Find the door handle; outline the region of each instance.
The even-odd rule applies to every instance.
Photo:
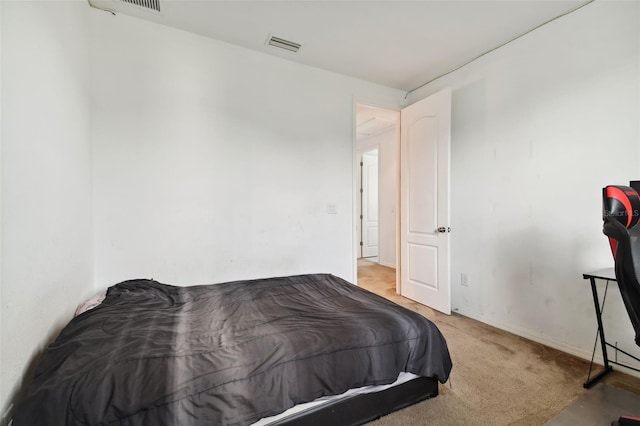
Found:
[[[451,228],[449,227],[439,227],[437,230],[437,232],[442,233],[449,233],[451,232]]]

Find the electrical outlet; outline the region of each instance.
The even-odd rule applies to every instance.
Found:
[[[330,214],[337,214],[337,205],[334,203],[330,203],[328,204],[327,205],[327,213]]]
[[[467,273],[461,273],[461,285],[467,287],[469,286],[469,278]]]

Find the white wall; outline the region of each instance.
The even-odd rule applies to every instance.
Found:
[[[628,184],[628,180],[640,178],[639,89],[639,4],[635,2],[598,1],[568,16],[553,22],[412,94],[409,101],[414,102],[447,86],[453,88],[451,171],[451,233],[452,296],[454,308],[464,314],[586,357],[591,355],[596,329],[595,315],[588,282],[582,279],[583,272],[613,265],[612,257],[602,230],[601,211],[601,188],[608,184]],[[631,325],[616,290],[609,292],[606,318],[608,339],[636,352]],[[461,287],[460,274],[469,273],[469,287]]]
[[[33,366],[32,362],[71,317],[77,304],[93,292],[92,273],[90,135],[88,72],[89,51],[86,18],[87,6],[82,2],[4,2],[0,3],[2,12],[1,31],[2,72],[1,77],[2,96],[1,183],[1,341],[0,352],[1,368],[0,405],[3,413]]]
[[[353,254],[353,97],[373,98],[384,104],[398,105],[403,101],[401,92],[286,61],[195,35],[121,15],[114,17],[98,12],[91,14],[93,114],[92,139],[94,144],[95,280],[99,288],[133,277],[152,277],[160,281],[181,285],[313,272],[328,272],[354,281]],[[327,204],[337,205],[337,214],[327,214]]]
[[[378,190],[379,194],[378,201],[379,227],[379,263],[384,266],[396,268],[396,209],[398,181],[397,134],[396,128],[394,127],[383,132],[359,139],[356,144],[357,150],[361,153],[368,150],[378,148]]]
[[[131,277],[151,277],[180,285],[295,273],[330,272],[354,281],[353,256],[353,200],[352,195],[354,98],[363,96],[386,104],[400,105],[402,92],[292,63],[125,16],[114,16],[88,8],[85,2],[22,2],[0,2],[1,32],[1,163],[0,211],[1,223],[0,406],[3,416],[31,371],[40,353],[70,318],[77,304],[99,289]],[[326,214],[329,203],[337,205],[338,215]]]
[[[1,265],[2,253],[2,225],[1,227],[2,219],[2,133],[2,97],[2,47],[3,45],[2,40],[3,38],[2,33],[3,7],[0,3],[0,422],[4,422],[6,401],[6,392],[4,391],[3,368],[2,354],[3,342],[2,336],[3,312],[2,306],[4,306],[2,294],[2,269]],[[7,412],[7,418],[9,415]]]

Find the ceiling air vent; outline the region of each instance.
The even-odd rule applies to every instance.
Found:
[[[283,49],[289,51],[296,53],[301,48],[301,44],[290,41],[271,35],[268,39],[267,42],[268,45]]]
[[[160,12],[160,0],[117,0],[120,2],[128,4],[155,11]]]

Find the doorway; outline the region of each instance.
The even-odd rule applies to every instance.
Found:
[[[358,266],[363,262],[368,262],[364,256],[362,234],[365,229],[359,192],[365,191],[357,178],[360,174],[359,163],[365,152],[378,149],[378,263],[396,270],[396,291],[402,295],[447,314],[451,308],[451,298],[449,237],[449,158],[451,123],[451,89],[445,89],[398,111],[393,111],[361,104],[356,105],[356,129],[354,143],[354,183],[358,183],[354,189],[354,205],[358,206],[354,232],[358,246],[354,252],[355,282],[358,283]]]
[[[356,104],[356,124],[354,168],[356,190],[354,194],[354,203],[356,207],[356,216],[354,233],[356,240],[356,265],[376,263],[389,268],[396,269],[397,247],[397,219],[396,215],[399,183],[399,111],[362,104]]]

